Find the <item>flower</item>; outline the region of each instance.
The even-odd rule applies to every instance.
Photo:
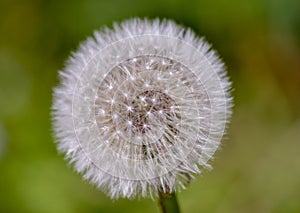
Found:
[[[64,70],[60,71],[60,85],[54,89],[53,122],[58,148],[83,176],[113,198],[125,197],[130,198],[137,197],[155,196],[159,191],[172,192],[185,187],[187,182],[204,168],[210,168],[208,163],[217,149],[224,133],[231,113],[230,85],[223,64],[209,45],[202,38],[198,38],[191,30],[182,28],[172,21],[164,20],[131,19],[120,24],[115,24],[113,30],[107,29],[96,31],[93,38],[87,39],[71,57]]]

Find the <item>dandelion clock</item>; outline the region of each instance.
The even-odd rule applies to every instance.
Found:
[[[203,170],[210,167],[208,163],[217,149],[224,134],[231,112],[230,85],[223,64],[208,44],[192,32],[170,21],[132,19],[115,25],[112,30],[107,28],[94,33],[93,38],[87,39],[69,59],[64,70],[60,71],[60,85],[54,89],[53,124],[58,148],[79,173],[113,199],[121,198],[152,197],[160,196],[161,200],[167,199],[178,190],[185,188],[191,178]]]

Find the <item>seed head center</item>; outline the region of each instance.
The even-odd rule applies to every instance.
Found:
[[[151,129],[151,123],[150,121],[152,116],[160,117],[156,120],[161,120],[163,116],[168,116],[171,112],[171,107],[176,103],[171,97],[160,91],[152,90],[146,90],[140,94],[135,97],[132,102],[133,110],[128,112],[129,119],[133,121],[133,128],[134,132],[138,132],[145,133]]]

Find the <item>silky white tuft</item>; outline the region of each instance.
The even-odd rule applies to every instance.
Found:
[[[60,85],[54,89],[53,118],[53,124],[58,146],[58,150],[65,154],[70,163],[91,182],[104,191],[112,198],[126,197],[128,198],[154,196],[160,191],[165,192],[173,192],[184,187],[194,175],[200,173],[202,169],[210,167],[208,163],[217,149],[224,134],[231,113],[232,99],[229,92],[231,84],[228,80],[223,64],[209,45],[203,39],[198,37],[190,29],[185,29],[171,21],[131,19],[120,24],[114,24],[113,30],[107,29],[96,31],[93,38],[87,39],[73,55],[69,60],[64,70],[60,71]]]

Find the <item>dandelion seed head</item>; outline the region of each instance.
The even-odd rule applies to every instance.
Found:
[[[114,26],[114,30],[96,31],[94,37],[87,40],[71,58],[64,70],[60,72],[61,83],[54,91],[53,122],[58,148],[84,177],[90,181],[113,198],[125,197],[130,198],[137,197],[155,196],[161,190],[165,192],[172,192],[185,186],[189,179],[209,166],[208,162],[216,151],[224,134],[231,112],[232,99],[229,92],[230,86],[223,64],[218,58],[216,54],[204,40],[195,36],[192,32],[181,27],[170,21],[133,19]]]

